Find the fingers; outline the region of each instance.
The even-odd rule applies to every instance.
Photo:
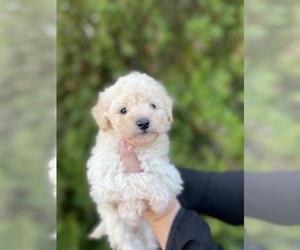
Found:
[[[142,172],[141,168],[140,167],[140,163],[138,159],[131,146],[123,139],[122,138],[119,142],[119,151],[124,168],[126,173],[137,173]]]

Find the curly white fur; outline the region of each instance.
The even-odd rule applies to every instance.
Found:
[[[56,189],[56,180],[57,172],[56,168],[57,162],[56,153],[55,156],[49,161],[48,166],[49,170],[48,171],[49,179],[52,185],[52,189],[53,195],[55,198],[56,201],[57,192]],[[51,239],[52,238],[56,239],[56,232],[55,232],[51,235]]]
[[[56,199],[57,192],[56,194],[56,155],[49,161],[48,166],[49,170],[48,172],[50,181],[52,185],[53,191],[53,195]]]
[[[170,126],[172,119],[172,102],[162,85],[147,75],[134,72],[126,76],[119,78],[116,84],[99,94],[98,104],[93,108],[92,113],[100,129],[92,154],[87,164],[88,169],[87,174],[91,188],[89,193],[96,205],[101,218],[101,223],[89,237],[98,238],[104,235],[108,235],[108,239],[112,248],[116,250],[153,250],[159,247],[151,229],[143,218],[143,214],[149,205],[155,213],[163,213],[174,197],[180,193],[182,182],[179,174],[173,165],[169,163],[168,153],[169,145],[168,137],[166,133]],[[118,143],[121,138],[125,139],[132,146],[141,164],[142,173],[125,173],[118,151]],[[137,121],[142,118],[150,120],[148,129],[142,129],[137,125]],[[127,112],[123,115],[120,111],[125,108]]]

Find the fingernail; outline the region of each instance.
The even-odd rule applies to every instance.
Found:
[[[126,140],[122,139],[119,141],[120,146],[124,146],[123,147],[127,146],[127,144]]]

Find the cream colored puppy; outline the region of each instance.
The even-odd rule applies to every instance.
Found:
[[[163,86],[152,78],[145,74],[134,72],[121,78],[111,87],[100,93],[98,103],[92,110],[92,114],[100,129],[90,158],[87,164],[88,169],[87,174],[91,189],[90,194],[96,205],[101,218],[101,223],[89,237],[98,238],[106,234],[113,250],[153,250],[159,247],[151,229],[143,218],[144,211],[149,207],[156,213],[163,213],[170,203],[180,192],[182,188],[182,182],[178,172],[168,159],[169,141],[166,133],[170,127],[172,120],[172,103]],[[124,139],[131,145],[139,160],[142,173],[125,173],[118,151],[118,144],[120,139]]]

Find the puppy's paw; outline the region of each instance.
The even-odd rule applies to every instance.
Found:
[[[160,214],[164,212],[168,207],[170,203],[170,199],[169,195],[164,195],[160,196],[152,196],[149,201],[149,204],[151,208],[155,213]]]
[[[164,212],[168,207],[170,203],[171,200],[173,199],[172,194],[171,194],[167,192],[160,192],[153,195],[151,196],[149,200],[149,204],[151,208],[151,210],[158,214],[160,214]]]
[[[135,213],[131,213],[127,214],[120,214],[121,219],[127,224],[131,226],[135,227],[139,225],[142,219],[142,217]]]
[[[137,201],[135,202],[123,202],[119,203],[118,208],[119,215],[122,220],[126,223],[132,226],[137,226],[141,222],[143,214],[146,208],[146,206],[145,202],[141,201]]]

